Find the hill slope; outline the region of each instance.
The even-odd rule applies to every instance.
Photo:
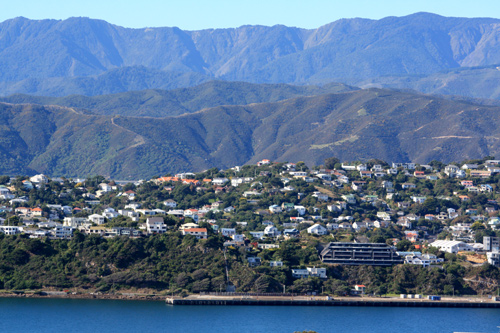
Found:
[[[354,80],[349,83],[365,88],[373,87],[399,89],[410,89],[428,94],[453,95],[458,95],[473,98],[500,100],[500,88],[497,83],[500,82],[500,66],[494,65],[492,66],[465,68],[457,68],[427,75],[397,76],[391,76],[368,79],[369,80]]]
[[[320,164],[327,157],[336,156],[344,160],[360,160],[379,158],[389,161],[412,161],[424,163],[434,159],[445,161],[460,160],[498,154],[500,150],[500,130],[499,107],[479,106],[462,102],[450,101],[428,96],[377,89],[365,90],[298,98],[272,103],[263,103],[244,106],[220,106],[181,116],[151,119],[146,117],[107,116],[84,114],[66,107],[0,104],[0,116],[2,123],[0,130],[0,158],[7,162],[0,165],[0,173],[43,172],[49,175],[82,176],[101,174],[121,178],[138,178],[185,170],[202,170],[214,166],[222,168],[254,162],[264,158],[280,161],[305,161],[312,164]]]
[[[82,96],[70,96],[58,98],[24,95],[17,94],[0,99],[0,101],[17,104],[25,103],[47,105],[56,105],[87,110],[95,114],[108,115],[141,116],[158,117],[174,116],[198,111],[202,109],[223,105],[245,105],[254,103],[273,102],[301,96],[309,96],[348,91],[356,89],[342,84],[330,84],[322,87],[312,86],[295,86],[283,84],[254,84],[239,82],[212,81],[193,87],[167,91],[163,90],[148,90],[128,92],[116,94],[90,97]]]
[[[390,75],[427,74],[451,68],[490,65],[500,63],[499,19],[485,19],[449,18],[426,13],[419,13],[403,17],[389,17],[379,20],[355,19],[343,19],[321,27],[309,30],[282,26],[244,26],[233,29],[213,29],[197,31],[185,31],[175,28],[129,29],[86,18],[71,18],[63,21],[51,20],[34,21],[23,18],[17,18],[0,23],[0,94],[19,92],[59,94],[57,87],[62,87],[62,78],[80,78],[75,81],[63,81],[72,84],[74,88],[64,88],[65,93],[99,94],[122,91],[128,84],[120,86],[120,81],[151,86],[153,81],[134,77],[134,71],[124,73],[120,80],[82,80],[83,77],[99,75],[115,69],[142,66],[159,78],[154,88],[166,87],[169,75],[155,72],[199,73],[200,77],[180,79],[180,85],[192,80],[198,83],[206,77],[261,83],[322,83],[351,78],[360,79]],[[86,83],[97,87],[85,87]]]

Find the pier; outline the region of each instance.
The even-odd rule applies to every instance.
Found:
[[[166,299],[166,303],[172,305],[241,305],[248,306],[253,305],[276,306],[346,306],[369,307],[425,307],[468,308],[500,308],[500,302],[491,300],[480,301],[476,300],[448,300],[435,301],[424,299],[407,299],[403,300],[394,298],[382,298],[378,299],[372,298],[367,299],[361,298],[342,298],[310,297],[225,297],[203,296],[190,296],[185,298],[177,297],[171,297]]]

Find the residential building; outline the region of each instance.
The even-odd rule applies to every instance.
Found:
[[[320,277],[318,278],[327,279],[326,268],[307,267],[306,269],[292,269],[292,277],[297,278]]]
[[[325,235],[329,233],[328,232],[327,228],[326,228],[320,224],[314,224],[314,225],[306,229],[309,234],[321,235]]]
[[[164,221],[163,217],[148,217],[146,221],[146,230],[148,234],[152,234],[159,233],[157,234],[165,233],[167,229],[167,227]]]
[[[183,229],[182,232],[183,235],[187,235],[187,234],[195,236],[198,239],[207,239],[208,233],[206,228],[186,228],[188,229]]]
[[[473,246],[464,242],[460,241],[440,240],[438,240],[428,245],[437,248],[441,251],[451,253],[457,253],[460,251],[474,251],[474,250]]]
[[[387,266],[403,263],[403,259],[397,254],[394,248],[381,243],[356,243],[330,242],[320,253],[320,259],[325,263],[334,264],[357,265],[364,265]]]

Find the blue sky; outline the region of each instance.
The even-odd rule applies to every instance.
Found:
[[[0,12],[0,22],[20,15],[32,19],[64,19],[74,16],[84,16],[104,20],[117,25],[134,28],[169,26],[176,26],[182,29],[191,30],[237,27],[248,24],[272,25],[279,24],[304,28],[315,28],[338,19],[358,17],[376,19],[388,16],[402,16],[421,11],[431,12],[445,16],[476,17],[500,17],[500,0],[341,0],[196,0],[119,0],[21,0],[19,1],[6,1],[2,4]]]

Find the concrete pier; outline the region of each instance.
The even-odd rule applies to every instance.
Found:
[[[448,301],[414,300],[382,299],[377,300],[371,299],[367,300],[361,299],[335,299],[327,300],[316,297],[306,298],[308,297],[294,298],[285,297],[281,298],[275,297],[271,298],[259,297],[215,297],[191,296],[185,298],[175,297],[167,298],[165,303],[173,305],[254,305],[281,306],[346,306],[379,307],[438,307],[475,308],[500,308],[500,302],[496,302],[491,300],[485,301]]]

